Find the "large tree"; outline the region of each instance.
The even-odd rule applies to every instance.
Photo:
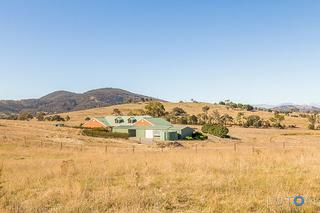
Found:
[[[158,102],[154,102],[156,101],[152,102],[151,102],[146,105],[145,108],[147,114],[154,117],[161,117],[165,116],[165,108],[162,103]]]

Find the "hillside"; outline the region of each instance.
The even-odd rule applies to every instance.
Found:
[[[143,99],[154,99],[154,98],[138,94],[133,93],[125,90],[113,88],[103,88],[89,91],[84,93],[76,93],[65,91],[57,91],[49,94],[41,98],[37,99],[29,99],[16,101],[10,100],[0,100],[0,112],[5,113],[18,113],[22,111],[38,112],[39,111],[57,113],[74,111],[107,106],[126,103],[130,101],[140,101]]]
[[[173,111],[171,110],[176,107],[180,107],[184,109],[189,115],[197,115],[203,112],[202,109],[203,106],[210,106],[209,114],[216,110],[221,114],[228,114],[235,118],[239,112],[243,112],[246,116],[251,115],[258,115],[264,119],[268,119],[273,117],[273,113],[265,111],[250,112],[245,110],[235,109],[230,108],[224,105],[213,104],[207,103],[195,103],[187,102],[181,103],[165,102],[162,102],[167,112]],[[64,116],[69,115],[71,118],[70,123],[74,125],[78,125],[84,122],[86,117],[97,117],[101,116],[110,115],[114,108],[118,108],[123,114],[126,114],[132,110],[143,109],[147,103],[133,103],[129,104],[125,104],[114,106],[104,107],[86,110],[75,111],[73,112],[61,114]],[[287,125],[295,125],[298,127],[307,128],[308,122],[306,118],[287,116],[286,114],[284,123]],[[296,113],[292,115],[297,115]]]

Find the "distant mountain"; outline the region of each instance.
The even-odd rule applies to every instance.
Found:
[[[320,112],[320,108],[315,106],[309,105],[281,105],[271,109],[276,110],[282,112]]]
[[[58,113],[65,112],[88,109],[126,103],[131,101],[135,102],[143,100],[160,100],[155,98],[133,93],[125,90],[113,88],[103,88],[89,91],[84,93],[76,93],[65,91],[57,91],[49,94],[39,99],[28,99],[15,101],[11,100],[0,100],[0,112],[5,113],[18,113],[22,111],[38,112],[39,111],[54,113]]]

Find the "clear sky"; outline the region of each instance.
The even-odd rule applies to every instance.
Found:
[[[104,87],[116,87],[173,101],[196,99],[202,101],[215,101],[227,99],[254,104],[262,103],[271,104],[290,102],[305,104],[320,103],[320,1],[316,0],[185,0],[59,0],[0,0],[0,99],[15,99],[39,97],[56,90],[67,90],[75,92],[83,92],[87,90]]]

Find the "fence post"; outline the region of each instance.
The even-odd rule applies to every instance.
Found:
[[[105,153],[109,152],[108,151],[108,146],[106,144],[105,149]]]
[[[61,141],[60,146],[60,150],[62,150],[63,145]]]
[[[234,150],[236,153],[237,149],[237,145],[238,144],[234,143]]]
[[[134,154],[135,150],[135,146],[132,146],[132,151]]]
[[[83,145],[81,144],[80,152],[81,151],[82,153],[83,149]]]
[[[27,139],[25,135],[24,137],[24,144],[26,148],[27,146]]]

